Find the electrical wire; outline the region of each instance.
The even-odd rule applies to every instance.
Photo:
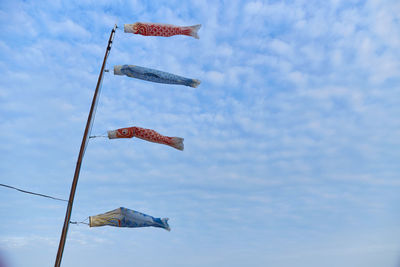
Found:
[[[58,198],[42,194],[28,191],[24,190],[11,186],[3,184],[0,183],[0,186],[6,187],[7,188],[14,189],[23,193],[25,193],[39,196],[48,198],[56,200],[68,202],[68,200]]]
[[[24,190],[11,186],[3,184],[0,183],[0,186],[6,187],[7,188],[14,189],[21,192],[29,194],[31,194],[35,195],[52,199],[62,201],[68,202],[68,200],[58,198],[42,194],[38,193],[36,193]],[[70,224],[77,224],[75,225],[82,224],[88,225],[90,224],[86,221],[89,221],[89,217],[88,217],[84,220],[79,222],[75,221],[70,221]]]

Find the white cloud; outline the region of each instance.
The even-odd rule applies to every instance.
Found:
[[[71,35],[75,37],[85,38],[89,38],[91,36],[90,35],[89,31],[88,31],[78,24],[69,19],[66,19],[66,20],[58,22],[59,21],[48,21],[47,24],[50,33],[58,35]]]
[[[271,50],[276,52],[281,55],[281,56],[286,57],[286,56],[291,57],[293,52],[291,46],[285,42],[281,40],[277,39],[272,39],[272,40],[268,42]]]
[[[218,85],[222,85],[226,79],[224,79],[225,77],[223,73],[216,71],[210,71],[207,76],[209,77],[210,81],[211,81],[216,84]]]
[[[138,253],[149,254],[149,249],[137,245],[159,239],[163,249],[176,245],[211,255],[211,242],[222,256],[228,251],[242,251],[241,263],[266,265],[265,250],[274,256],[274,265],[293,265],[283,259],[290,253],[297,261],[311,267],[308,251],[333,240],[347,245],[349,231],[353,230],[354,240],[378,228],[393,231],[398,220],[392,211],[396,202],[399,134],[397,85],[399,66],[396,2],[332,1],[328,3],[300,1],[284,2],[195,2],[188,4],[162,3],[154,10],[155,3],[137,1],[126,6],[121,3],[79,3],[75,5],[59,2],[43,7],[19,3],[20,9],[0,9],[4,17],[16,22],[26,20],[32,27],[25,36],[8,24],[2,26],[7,33],[1,42],[0,66],[5,76],[0,82],[1,112],[1,152],[5,156],[0,167],[5,181],[67,195],[85,122],[111,25],[117,18],[119,24],[155,20],[178,24],[202,23],[199,40],[182,36],[166,38],[146,37],[118,32],[106,68],[125,63],[150,67],[202,80],[199,89],[163,85],[106,74],[93,130],[93,134],[101,134],[110,129],[128,126],[152,127],[160,133],[185,137],[185,152],[136,139],[120,140],[92,139],[84,160],[73,217],[82,217],[122,205],[171,217],[172,232],[165,235],[148,229],[75,228],[70,231],[72,247],[66,259],[73,266],[80,249],[97,256],[94,261],[101,261],[108,241],[120,249],[136,247]],[[7,214],[1,230],[15,247],[26,248],[31,234],[5,222],[17,221],[22,216],[15,207],[25,208],[20,198],[2,194],[1,213]],[[65,210],[55,208],[51,215],[37,204],[29,203],[33,220],[38,214],[56,222],[42,235],[56,242]],[[360,254],[322,248],[315,257],[335,254],[342,263],[353,256],[362,261]],[[229,256],[222,261],[215,255],[209,258],[209,265],[234,265]],[[175,265],[176,250],[168,250],[166,264]],[[35,221],[28,228],[35,236],[42,236]],[[117,251],[112,251],[121,264],[125,262]],[[188,263],[197,257],[186,255]],[[151,251],[161,249],[157,242]],[[270,247],[263,240],[270,240],[274,247]],[[245,250],[249,245],[255,253]]]

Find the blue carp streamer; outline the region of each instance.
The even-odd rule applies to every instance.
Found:
[[[175,84],[188,86],[196,88],[200,83],[200,81],[195,79],[191,79],[180,76],[166,72],[148,68],[132,65],[115,65],[114,68],[114,75],[125,75],[131,77],[149,81],[153,82],[169,84]]]
[[[162,228],[170,231],[170,228],[168,224],[168,218],[155,218],[149,215],[144,214],[137,211],[132,210],[122,207],[102,214],[94,216],[89,216],[89,223],[90,227],[95,227],[109,225],[109,226],[124,227],[136,228],[137,227],[150,227],[150,226]]]

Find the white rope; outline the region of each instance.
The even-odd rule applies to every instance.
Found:
[[[95,135],[93,136],[89,136],[89,138],[96,138],[100,137],[105,138],[109,136],[103,135]]]
[[[75,221],[70,221],[70,224],[76,224],[77,225],[82,224],[89,225],[89,223],[85,221],[88,221],[89,219],[89,217],[88,217],[82,221],[79,222]]]
[[[107,132],[104,132],[100,135],[95,135],[89,136],[89,139],[101,137],[102,138],[108,137],[108,136]]]

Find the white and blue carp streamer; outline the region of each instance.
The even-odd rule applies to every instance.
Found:
[[[187,78],[166,72],[148,68],[132,65],[114,65],[114,75],[127,75],[125,76],[136,78],[153,82],[168,84],[175,84],[188,86],[196,88],[201,82],[199,80]]]
[[[106,226],[106,225],[118,227],[127,227],[131,228],[142,227],[155,227],[162,228],[170,232],[170,228],[168,222],[169,218],[155,218],[149,215],[144,214],[140,212],[132,210],[122,207],[102,214],[89,217],[89,226],[92,227]]]

